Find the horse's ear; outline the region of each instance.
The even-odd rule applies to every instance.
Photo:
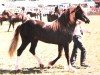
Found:
[[[81,4],[78,4],[78,6],[81,6]]]
[[[76,8],[80,8],[81,6],[79,3]]]

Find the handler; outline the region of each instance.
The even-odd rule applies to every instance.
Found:
[[[83,31],[80,24],[82,23],[79,21],[78,20],[77,26],[76,26],[74,31],[73,34],[73,43],[74,41],[73,49],[70,61],[72,66],[75,67],[74,64],[76,60],[77,54],[77,49],[79,48],[81,51],[80,64],[82,67],[89,67],[89,66],[85,64],[86,54],[86,50],[84,46],[83,45],[81,40],[82,40]],[[83,30],[86,32],[91,33],[89,31]]]

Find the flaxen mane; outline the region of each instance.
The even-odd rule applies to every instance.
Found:
[[[35,24],[43,26],[45,23],[43,21],[39,20],[34,20],[34,22]]]
[[[59,22],[57,21],[59,20],[55,20],[51,22],[49,22],[44,24],[43,28],[48,29],[52,29],[54,31],[58,30],[60,26]]]
[[[59,27],[60,26],[58,20],[55,20],[51,22],[44,22],[40,20],[34,20],[34,23],[37,25],[41,25],[43,28],[48,29],[53,29],[51,30],[56,31]]]

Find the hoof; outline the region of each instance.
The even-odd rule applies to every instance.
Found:
[[[53,66],[54,64],[52,60],[51,62],[50,60],[49,65]]]
[[[40,68],[43,69],[44,67],[44,65],[42,64],[40,64]]]
[[[64,66],[64,70],[68,72],[74,73],[75,72],[76,74],[76,68],[72,67],[74,66],[69,65],[68,67],[66,66]]]
[[[52,68],[52,65],[48,64],[48,68],[47,66],[48,69]]]

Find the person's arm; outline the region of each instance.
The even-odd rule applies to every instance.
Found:
[[[91,32],[89,30],[83,29],[82,30],[82,31],[90,34]]]

